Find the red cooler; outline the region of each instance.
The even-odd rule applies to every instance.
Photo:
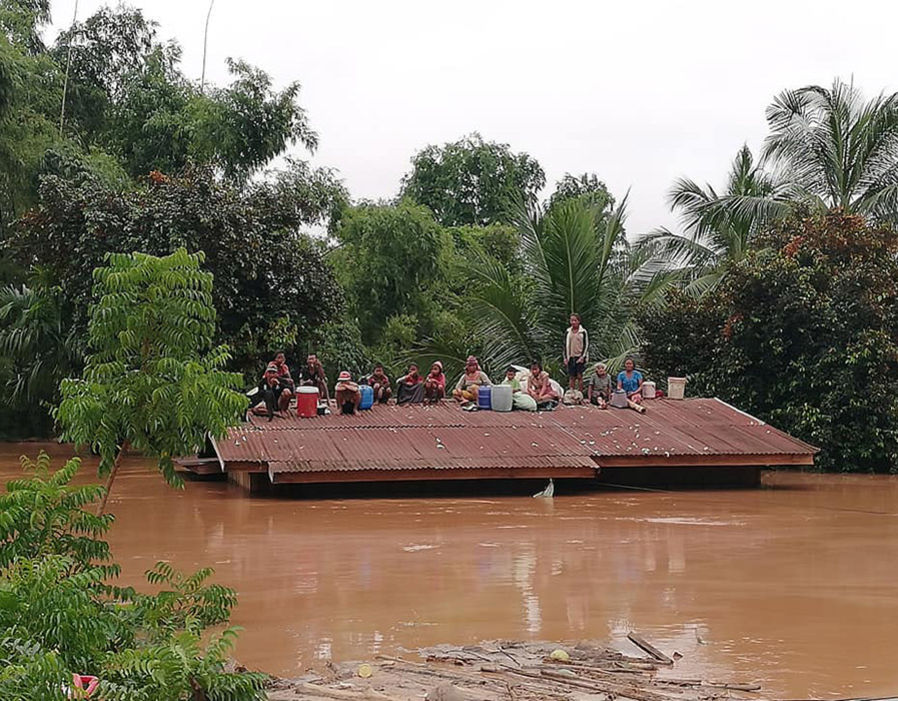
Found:
[[[299,387],[297,391],[297,412],[298,416],[307,418],[316,416],[318,400],[319,396],[318,389],[314,387]]]

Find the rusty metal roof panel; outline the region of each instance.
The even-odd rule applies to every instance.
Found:
[[[467,469],[471,470],[497,468],[520,469],[536,468],[547,469],[582,468],[595,469],[597,464],[589,458],[582,456],[556,456],[551,458],[541,457],[531,457],[517,458],[512,465],[506,459],[488,458],[467,458],[463,460],[445,459],[436,463],[424,460],[412,461],[386,460],[366,461],[363,466],[339,461],[318,460],[306,461],[274,461],[268,463],[270,473],[311,472],[332,472],[366,470],[408,470],[421,469],[444,470]]]
[[[592,407],[565,407],[549,413],[462,412],[454,403],[445,402],[437,406],[379,406],[352,416],[331,415],[306,419],[293,416],[272,421],[257,416],[233,430],[215,445],[222,460],[276,466],[280,470],[331,470],[561,466],[585,466],[604,456],[812,455],[816,449],[716,399],[690,399],[681,401],[648,401],[646,414],[623,410],[599,410]]]

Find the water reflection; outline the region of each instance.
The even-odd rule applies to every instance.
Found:
[[[892,478],[779,474],[764,478],[774,489],[734,492],[639,493],[607,492],[544,499],[488,498],[313,500],[247,498],[227,484],[193,482],[182,492],[163,488],[158,477],[133,464],[119,479],[111,504],[117,518],[110,540],[123,566],[125,584],[139,584],[143,572],[160,558],[186,569],[214,563],[218,580],[240,590],[236,622],[245,627],[238,654],[244,664],[290,675],[326,659],[359,659],[442,642],[469,643],[489,638],[608,639],[633,653],[625,634],[635,628],[666,650],[684,654],[676,674],[761,680],[773,696],[882,695],[898,690],[898,673],[893,669],[894,621],[898,619],[898,480]],[[16,473],[19,448],[0,448],[3,477]]]

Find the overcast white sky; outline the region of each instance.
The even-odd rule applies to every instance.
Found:
[[[550,188],[564,173],[597,172],[617,197],[631,189],[628,228],[634,234],[672,221],[664,196],[678,175],[721,184],[733,154],[745,141],[755,150],[766,135],[764,108],[779,90],[810,84],[829,85],[835,76],[853,80],[868,96],[895,88],[895,37],[898,3],[864,0],[854,2],[761,0],[745,3],[714,1],[494,1],[454,0],[450,2],[394,1],[215,0],[210,29],[207,80],[226,82],[225,57],[240,57],[271,72],[279,86],[298,79],[303,85],[300,99],[322,141],[312,162],[337,168],[356,199],[393,196],[414,152],[430,143],[444,143],[473,131],[534,155],[545,169]],[[184,71],[199,79],[207,0],[131,0],[159,23],[162,37],[178,39],[184,50]],[[76,0],[54,0],[53,10],[56,26],[69,24]],[[109,2],[80,0],[80,19]]]

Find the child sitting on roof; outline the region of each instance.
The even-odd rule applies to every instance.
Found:
[[[517,372],[515,366],[508,366],[505,378],[501,384],[511,386],[512,390],[513,409],[537,412],[537,404],[534,398],[527,393],[523,391],[522,383],[517,377]]]
[[[424,380],[424,404],[437,403],[445,397],[445,375],[443,371],[443,364],[439,361],[435,361],[431,367],[430,371]]]
[[[390,386],[390,381],[385,372],[384,367],[381,363],[377,363],[374,367],[373,373],[369,376],[367,382],[372,387],[374,394],[374,399],[379,403],[385,403],[390,399],[392,392]]]

